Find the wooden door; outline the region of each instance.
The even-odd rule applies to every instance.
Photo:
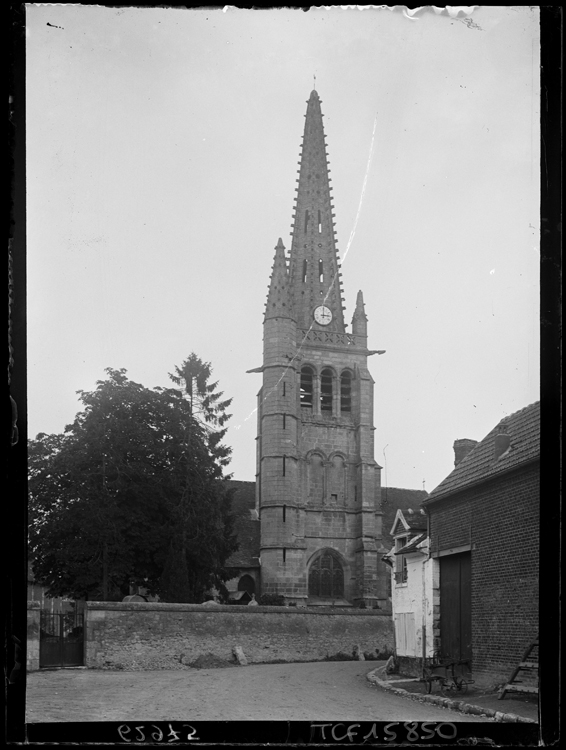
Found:
[[[441,659],[449,661],[472,660],[471,603],[471,553],[467,552],[461,554],[445,556],[440,558],[440,615]]]

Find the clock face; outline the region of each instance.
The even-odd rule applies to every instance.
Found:
[[[328,325],[332,320],[332,312],[327,306],[321,305],[316,308],[314,312],[314,318],[317,323],[321,325]]]

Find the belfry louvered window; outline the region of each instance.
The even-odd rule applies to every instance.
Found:
[[[346,371],[342,373],[340,380],[340,406],[341,412],[347,413],[351,412],[351,392],[352,376],[350,372]]]
[[[309,596],[325,598],[338,598],[344,596],[344,574],[342,566],[338,558],[330,552],[325,552],[311,565],[308,578]]]
[[[301,369],[300,382],[300,401],[301,407],[312,408],[313,404],[313,376],[314,374],[312,368],[306,366]]]
[[[322,412],[332,412],[333,388],[333,372],[329,369],[324,369],[321,373],[320,400],[320,407]]]

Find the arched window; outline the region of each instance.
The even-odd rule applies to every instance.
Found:
[[[332,412],[333,388],[333,374],[331,370],[326,368],[321,373],[320,404],[321,412]]]
[[[351,412],[351,392],[352,376],[349,371],[344,371],[341,376],[340,381],[340,406],[341,412],[347,413]]]
[[[313,381],[314,373],[312,368],[306,366],[301,369],[300,382],[300,401],[301,407],[312,408],[313,404]]]
[[[329,551],[324,551],[312,564],[309,571],[309,596],[325,598],[339,598],[344,596],[344,572],[340,561],[337,556]]]

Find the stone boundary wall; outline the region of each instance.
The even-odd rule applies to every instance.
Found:
[[[227,661],[236,662],[232,650],[237,646],[241,647],[249,663],[277,661],[314,661],[341,654],[353,658],[354,647],[375,657],[386,658],[393,653],[394,639],[391,615],[372,610],[350,609],[345,611],[327,608],[301,608],[227,605],[209,606],[184,604],[87,602],[85,610],[86,636],[86,666],[91,668],[137,670],[166,669],[183,669],[200,655],[211,654]]]

